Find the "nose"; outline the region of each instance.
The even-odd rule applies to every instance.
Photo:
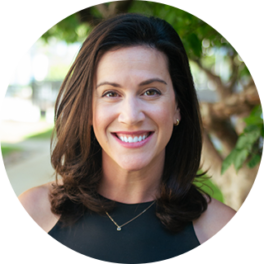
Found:
[[[136,124],[141,122],[145,119],[145,115],[142,110],[143,110],[141,105],[138,99],[133,97],[133,98],[125,98],[120,106],[120,113],[118,117],[118,121],[121,123],[124,123],[128,125],[136,125]]]

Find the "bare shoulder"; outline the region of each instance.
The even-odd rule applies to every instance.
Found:
[[[33,219],[43,230],[47,232],[51,230],[51,229],[56,223],[59,219],[60,215],[56,215],[51,212],[51,207],[49,198],[49,194],[51,186],[53,182],[49,182],[49,183],[34,187],[28,190],[23,193],[18,197],[21,203],[25,209],[28,213]]]
[[[207,209],[198,219],[193,222],[194,229],[198,239],[200,243],[204,243],[207,240],[213,236],[225,226],[231,219],[235,214],[237,212],[228,206],[212,198],[211,202],[208,203],[208,205]]]

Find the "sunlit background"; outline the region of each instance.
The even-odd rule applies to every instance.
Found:
[[[55,40],[47,44],[41,40],[37,41],[29,51],[21,60],[14,74],[7,91],[4,102],[3,109],[4,110],[3,117],[3,121],[12,121],[30,123],[45,121],[52,124],[53,122],[53,108],[61,82],[73,61],[79,49],[80,45],[79,43],[69,45],[64,42],[59,42]],[[1,138],[3,141],[5,138]]]

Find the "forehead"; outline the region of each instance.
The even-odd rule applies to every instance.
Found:
[[[163,53],[154,48],[142,46],[137,46],[133,47],[126,47],[108,51],[102,55],[98,63],[97,68],[96,74],[97,80],[106,77],[110,77],[114,75],[118,75],[119,76],[128,72],[128,70],[130,74],[143,75],[154,75],[147,77],[152,77],[158,75],[164,76],[164,74],[168,74],[168,61],[167,56]]]

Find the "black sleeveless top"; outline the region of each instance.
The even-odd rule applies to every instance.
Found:
[[[200,244],[195,234],[192,222],[186,225],[185,229],[177,234],[173,234],[166,229],[155,215],[155,203],[147,211],[131,222],[122,227],[121,231],[117,231],[117,228],[107,215],[99,215],[95,213],[88,212],[75,223],[71,226],[62,228],[59,221],[49,232],[48,234],[66,246],[84,255],[100,260],[118,263],[145,263],[163,260],[177,256],[186,252],[200,245]],[[137,204],[125,204],[117,202],[114,210],[109,213],[110,215],[118,225],[122,225],[136,216],[149,206],[153,202],[148,202]]]

